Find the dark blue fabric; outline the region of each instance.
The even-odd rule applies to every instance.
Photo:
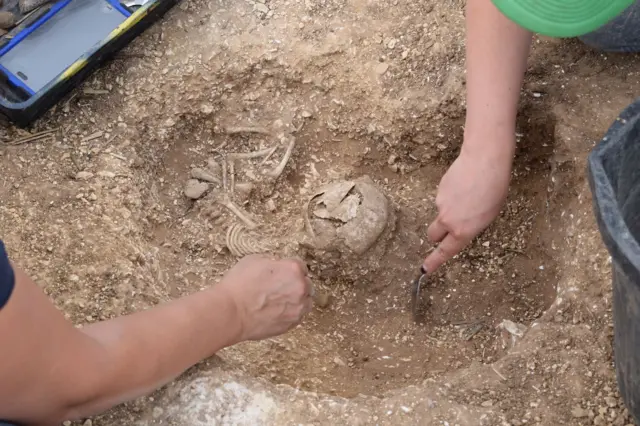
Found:
[[[15,279],[13,270],[9,262],[5,248],[3,243],[0,239],[0,309],[6,304],[10,297],[14,287],[15,283]]]
[[[636,0],[633,4],[629,6],[626,10],[608,23],[595,31],[579,38],[586,44],[596,49],[609,52],[626,53],[633,53],[640,52],[640,0]]]

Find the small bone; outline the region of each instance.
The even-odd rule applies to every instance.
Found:
[[[280,177],[284,170],[292,154],[295,144],[295,138],[291,138],[291,140],[283,157],[283,158],[276,168],[266,173],[270,177],[277,179]]]
[[[220,179],[219,179],[210,173],[200,168],[193,168],[191,171],[191,178],[212,183],[221,184]]]
[[[227,163],[226,159],[223,159],[222,162],[222,177],[223,189],[226,193],[227,189]]]
[[[238,126],[236,127],[227,127],[225,130],[226,133],[231,135],[245,133],[254,133],[268,135],[271,133],[267,129],[262,127],[244,126]]]
[[[276,146],[271,149],[271,150],[266,156],[260,164],[260,166],[264,165],[271,157],[276,151],[278,147]]]
[[[218,196],[216,200],[217,202],[225,207],[233,213],[245,224],[248,229],[253,229],[257,228],[257,224],[252,220],[249,217],[248,213],[236,205],[230,200],[226,194]]]
[[[225,240],[226,246],[233,255],[237,257],[242,257],[248,255],[268,252],[270,248],[265,239],[261,238],[250,232],[243,226],[239,224],[233,224],[228,228]]]
[[[251,152],[243,153],[229,153],[226,157],[230,160],[236,160],[251,159],[260,157],[268,155],[274,151],[274,148],[267,148],[260,150]]]
[[[231,160],[229,164],[230,184],[230,193],[233,194],[235,190],[235,161]]]

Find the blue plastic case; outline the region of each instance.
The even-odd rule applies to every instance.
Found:
[[[157,20],[178,1],[176,0],[149,0],[134,11],[115,0],[59,0],[35,11],[13,30],[0,39],[0,111],[13,122],[22,127],[27,126],[49,109],[107,59],[122,48]]]

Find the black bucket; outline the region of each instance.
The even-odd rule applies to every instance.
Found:
[[[614,340],[614,354],[618,384],[621,395],[629,411],[636,423],[640,425],[640,97],[635,102],[625,109],[608,131],[602,140],[589,156],[588,173],[594,208],[600,233],[612,259]]]

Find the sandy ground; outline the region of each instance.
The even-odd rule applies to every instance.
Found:
[[[228,348],[160,391],[83,423],[97,425],[174,425],[242,424],[625,425],[631,422],[618,398],[612,366],[609,259],[595,226],[585,168],[587,154],[639,88],[637,57],[596,54],[575,41],[537,40],[522,97],[516,164],[509,201],[499,219],[468,249],[430,280],[423,292],[424,322],[415,324],[410,313],[410,283],[429,248],[425,229],[435,214],[436,185],[460,147],[464,114],[464,10],[462,1],[431,2],[332,0],[219,1],[184,1],[36,124],[34,131],[55,129],[52,139],[12,146],[23,133],[8,126],[0,150],[0,233],[15,258],[74,323],[84,324],[140,310],[214,284],[244,250],[302,256],[309,264],[321,297],[305,324],[283,337]],[[386,200],[383,231],[370,249],[359,255],[309,244],[306,223],[327,227],[308,203],[325,184],[356,180],[367,175]],[[198,200],[186,197],[184,188],[196,167],[212,173],[222,182],[209,184]],[[363,208],[365,196],[352,191],[355,211]],[[261,151],[271,154],[239,159],[233,154]],[[228,228],[237,227],[242,235],[230,243]],[[514,334],[500,326],[506,319],[517,326]],[[282,173],[273,173],[290,148]],[[231,200],[245,219],[223,205]]]

